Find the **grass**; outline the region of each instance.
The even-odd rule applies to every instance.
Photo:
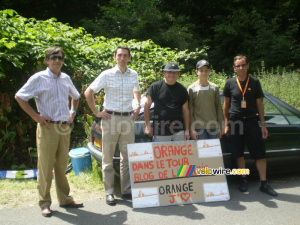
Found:
[[[284,71],[280,72],[279,69],[277,70],[271,70],[273,71],[267,73],[261,72],[260,71],[257,75],[261,82],[264,92],[267,92],[281,99],[299,110],[300,110],[300,73],[295,71],[291,72],[288,72]]]
[[[36,180],[12,180],[6,179],[8,180],[0,180],[0,209],[10,207],[8,208],[15,207],[16,207],[23,203],[28,203],[28,201],[30,206],[31,204],[32,198],[36,199],[35,202],[37,202],[38,197],[36,189]]]
[[[103,184],[102,183],[102,172],[101,167],[99,167],[96,160],[92,157],[92,169],[91,171],[87,171],[84,173],[80,173],[79,176],[76,176],[73,171],[68,175],[69,182],[73,184],[73,186],[77,189],[83,189],[88,190],[92,192],[93,191],[103,190],[104,188]]]
[[[9,208],[27,206],[33,206],[38,204],[37,180],[33,179],[14,180],[10,179],[2,179],[0,182],[0,208]],[[71,192],[70,194],[74,197],[75,200],[82,201],[104,198],[104,189],[102,181],[102,175],[101,168],[97,164],[96,160],[92,159],[92,164],[93,170],[78,174],[80,175],[75,177],[74,171],[70,172],[67,176],[70,184]],[[58,204],[56,196],[55,181],[52,181],[51,194],[53,204]],[[115,183],[118,185],[118,182]]]

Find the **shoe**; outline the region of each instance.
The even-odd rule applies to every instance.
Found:
[[[247,179],[241,179],[239,186],[239,190],[242,192],[246,192],[248,189],[248,183]]]
[[[272,189],[270,185],[266,184],[264,185],[260,185],[259,190],[272,196],[278,196],[278,193]]]
[[[126,199],[131,200],[132,199],[132,195],[130,194],[122,194],[122,199]]]
[[[113,194],[108,194],[110,195],[106,195],[106,203],[109,205],[115,205],[116,203],[116,201]]]
[[[74,201],[70,203],[65,205],[60,205],[60,207],[65,208],[79,208],[83,207],[83,203],[79,203]]]
[[[42,215],[45,217],[51,217],[52,215],[52,211],[50,210],[50,206],[46,205],[47,206],[42,207]]]

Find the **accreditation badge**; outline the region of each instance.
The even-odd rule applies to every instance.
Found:
[[[241,103],[241,108],[246,108],[247,107],[246,100],[242,100]]]

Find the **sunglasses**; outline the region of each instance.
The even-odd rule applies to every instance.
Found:
[[[238,68],[242,68],[248,65],[246,64],[242,64],[240,65],[236,65],[233,67]]]
[[[52,56],[51,55],[50,60],[53,60],[54,61],[58,59],[59,61],[63,61],[65,59],[61,56]]]

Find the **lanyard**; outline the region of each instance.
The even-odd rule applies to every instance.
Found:
[[[249,81],[249,75],[246,83],[245,88],[243,91],[239,81],[237,77],[236,76],[237,83],[241,91],[243,96],[243,100],[244,100],[244,96],[247,89],[247,88]]]

